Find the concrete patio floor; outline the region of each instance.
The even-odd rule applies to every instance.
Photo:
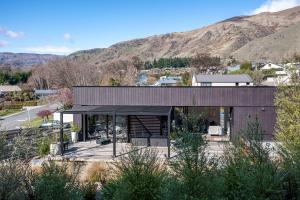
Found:
[[[130,149],[131,145],[130,143],[117,143],[116,149],[117,157],[113,158],[113,145],[112,143],[105,145],[99,145],[94,141],[88,142],[81,142],[70,144],[68,150],[66,150],[63,156],[53,156],[52,159],[57,160],[63,160],[63,159],[75,161],[84,161],[82,162],[91,161],[99,161],[112,162],[116,160],[121,156],[126,154]],[[226,143],[220,142],[209,142],[206,150],[209,155],[217,155],[217,156],[222,154]],[[158,156],[161,158],[167,158],[168,147],[153,147],[139,146],[136,148],[141,149],[148,148],[152,148],[158,151]],[[177,155],[171,146],[171,158]]]

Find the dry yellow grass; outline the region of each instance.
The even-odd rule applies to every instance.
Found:
[[[104,184],[107,180],[111,178],[111,172],[109,169],[108,165],[102,162],[92,162],[87,165],[85,169],[85,174],[83,178],[84,181],[94,183],[99,182],[102,184]]]

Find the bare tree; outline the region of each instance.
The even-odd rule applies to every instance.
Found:
[[[49,88],[54,87],[63,88],[65,87],[70,88],[75,85],[79,85],[83,86],[88,85],[99,85],[99,80],[100,76],[98,68],[95,65],[89,64],[88,60],[81,58],[72,58],[66,57],[68,58],[64,58],[52,61],[46,64],[35,69],[31,78],[31,83],[37,88]]]
[[[108,85],[109,80],[112,79],[117,80],[122,85],[134,85],[138,74],[138,70],[131,60],[125,60],[117,59],[119,60],[114,60],[103,65],[102,66],[100,70],[102,77],[101,85]]]
[[[190,67],[194,67],[195,68],[197,72],[204,73],[208,72],[209,71],[218,71],[221,64],[220,58],[218,57],[212,57],[208,54],[204,53],[197,53],[196,56],[190,59]]]

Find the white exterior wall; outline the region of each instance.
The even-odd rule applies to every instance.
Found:
[[[236,86],[236,83],[212,83],[211,87],[212,86]],[[251,83],[250,81],[249,85],[246,84],[248,83],[239,83],[239,86],[254,86],[253,85],[252,81]],[[201,83],[198,83],[194,82],[193,81],[192,86],[201,86]]]
[[[212,83],[212,86],[236,86],[236,83]],[[249,85],[246,84],[248,83],[244,82],[245,83],[240,82],[238,86],[254,86],[253,85],[252,81],[251,83],[250,81]]]
[[[212,86],[236,86],[235,83],[212,83]]]
[[[73,122],[73,114],[63,114],[63,123],[68,123]],[[54,114],[53,112],[53,120],[61,121],[60,120],[60,114],[59,112],[55,112]]]
[[[200,86],[200,83],[197,83],[196,80],[195,76],[193,74],[192,81],[192,86]]]

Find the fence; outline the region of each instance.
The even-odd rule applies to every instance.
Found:
[[[3,131],[0,131],[1,136],[2,135],[4,134],[6,139],[8,143],[12,143],[15,138],[19,136],[21,136],[25,137],[26,140],[31,141],[35,140],[42,137],[50,137],[54,135],[55,134],[59,134],[60,130],[58,129],[53,129],[35,128],[28,128],[24,129],[19,129]],[[64,132],[69,138],[70,140],[70,131],[69,129],[65,129]]]

